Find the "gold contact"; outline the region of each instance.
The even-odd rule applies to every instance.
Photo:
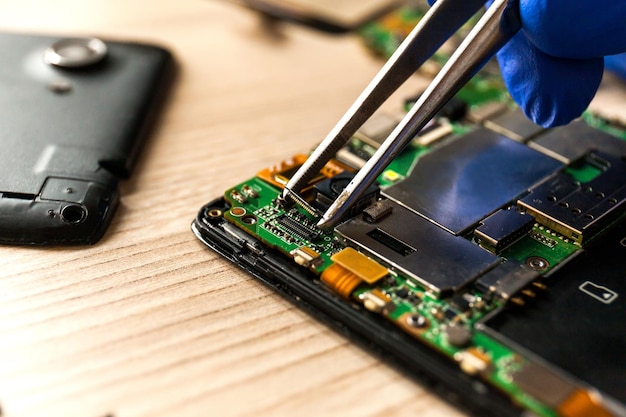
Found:
[[[567,238],[569,238],[576,243],[582,244],[583,238],[583,232],[561,222],[555,218],[545,213],[539,211],[520,200],[518,202],[518,207],[524,210],[529,214],[533,216],[538,223],[562,235]]]
[[[373,284],[383,278],[388,274],[388,270],[377,262],[369,258],[361,253],[350,247],[347,247],[342,250],[331,257],[332,261],[340,265],[357,276],[361,279],[369,284]]]

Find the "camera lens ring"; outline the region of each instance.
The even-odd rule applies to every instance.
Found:
[[[59,40],[48,47],[44,52],[44,61],[49,64],[57,67],[66,68],[78,68],[93,65],[103,60],[107,54],[107,46],[103,41],[97,38],[86,37],[84,38],[68,38]]]

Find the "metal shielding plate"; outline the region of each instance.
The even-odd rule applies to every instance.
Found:
[[[336,232],[352,246],[356,246],[373,257],[379,259],[396,270],[403,273],[439,294],[456,290],[469,283],[476,277],[500,261],[500,258],[482,249],[462,237],[455,236],[395,203],[391,203],[393,207],[392,213],[374,224],[367,222],[360,215],[335,228]]]
[[[545,130],[544,128],[535,124],[525,116],[521,109],[517,108],[485,121],[484,125],[491,130],[504,135],[519,142],[524,142],[536,136]]]
[[[462,233],[491,213],[515,200],[536,184],[562,167],[563,163],[556,160],[515,141],[485,129],[478,129],[420,158],[414,169],[405,180],[384,190],[383,195],[436,223],[455,234]]]
[[[581,121],[577,121],[561,128],[551,130],[545,134],[538,137],[536,140],[529,142],[529,146],[541,152],[563,161],[569,163],[582,157],[592,150],[596,150],[619,157],[626,156],[626,142],[592,127]]]

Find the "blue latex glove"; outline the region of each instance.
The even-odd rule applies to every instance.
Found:
[[[604,56],[626,52],[626,1],[620,0],[520,0],[520,10],[523,28],[498,54],[498,59],[504,79],[511,95],[533,121],[546,127],[569,123],[584,111],[595,94],[602,76]],[[622,73],[626,75],[626,56],[609,58],[612,69],[618,67],[621,60]]]
[[[602,77],[605,56],[620,54],[606,58],[607,67],[626,77],[626,36],[626,0],[520,0],[520,11],[523,29],[501,49],[497,56],[506,85],[511,95],[530,119],[545,127],[565,124],[582,114],[595,94]]]

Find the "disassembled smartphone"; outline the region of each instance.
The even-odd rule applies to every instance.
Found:
[[[278,291],[305,310],[432,387],[476,416],[605,417],[626,414],[626,130],[589,114],[567,126],[547,130],[535,125],[505,100],[486,100],[476,91],[474,101],[452,100],[394,161],[348,215],[332,231],[316,228],[318,218],[398,122],[396,118],[378,113],[343,147],[301,194],[316,211],[279,200],[281,189],[308,156],[296,155],[259,172],[246,181],[227,188],[223,196],[203,206],[191,227],[200,241]]]
[[[0,244],[61,244],[94,243],[102,236],[114,213],[119,201],[118,181],[130,175],[142,143],[152,124],[172,78],[174,66],[171,54],[159,46],[134,43],[104,41],[94,38],[67,38],[18,34],[0,34],[0,52],[3,58],[0,74],[0,123],[2,127],[0,161]]]

